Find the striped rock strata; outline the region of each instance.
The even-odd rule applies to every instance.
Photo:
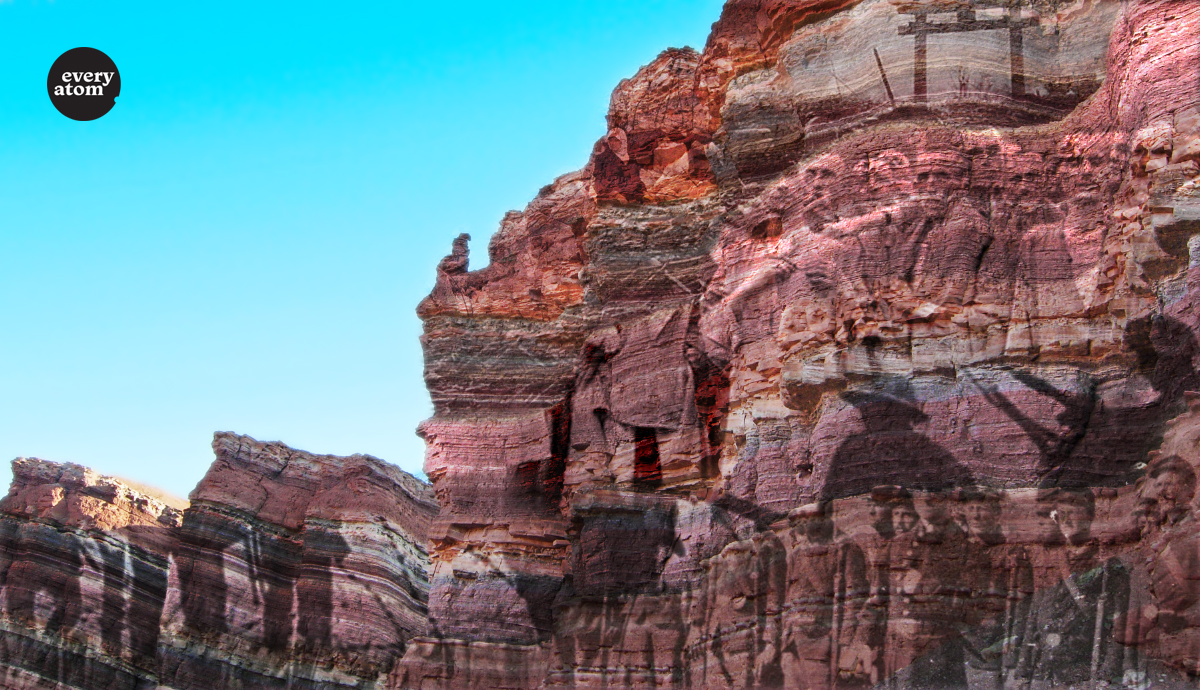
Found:
[[[217,459],[183,511],[79,466],[20,459],[14,462],[14,487],[0,505],[0,605],[4,649],[0,688],[366,688],[383,684],[413,636],[427,634],[427,530],[436,510],[428,485],[377,459],[361,455],[346,457],[315,455],[233,434],[218,433],[213,444]]]
[[[2,508],[4,682],[12,687],[327,688],[1193,687],[1200,672],[1200,551],[1196,478],[1200,462],[1200,240],[1200,4],[1172,0],[730,0],[703,51],[669,50],[618,88],[587,168],[554,180],[523,212],[506,215],[488,250],[489,266],[471,272],[466,235],[437,267],[437,286],[419,308],[434,417],[422,424],[430,489],[372,458],[316,456],[223,433],[215,441],[218,459],[183,514],[82,469],[27,462]]]
[[[13,461],[13,485],[0,506],[0,688],[153,688],[159,621],[166,592],[168,560],[173,541],[171,533],[181,523],[181,511],[118,480],[101,476],[81,466],[21,458]]]
[[[1170,685],[1200,671],[1200,618],[1193,619],[1200,557],[1187,536],[1199,456],[1193,445],[1163,452],[1166,429],[1191,439],[1188,394],[1198,390],[1200,174],[1200,5],[1170,0],[732,0],[701,52],[671,49],[619,86],[588,167],[548,184],[524,212],[508,214],[488,248],[489,266],[470,272],[466,236],[438,268],[438,286],[419,308],[434,417],[423,424],[429,475],[442,509],[431,534],[430,634],[409,647],[394,688],[899,687]]]

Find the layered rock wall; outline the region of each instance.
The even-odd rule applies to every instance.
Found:
[[[1200,8],[1182,2],[809,1],[728,2],[704,51],[670,50],[618,87],[588,168],[548,185],[524,213],[510,214],[489,246],[489,267],[470,272],[465,240],[443,264],[436,288],[420,307],[434,417],[423,425],[429,474],[442,507],[433,542],[432,636],[410,649],[400,687],[824,687],[885,683],[912,688],[1185,682],[1195,672],[1191,546],[1168,567],[1156,553],[1188,535],[1199,452],[1186,442],[1167,454],[1163,434],[1191,427],[1187,393],[1198,390],[1195,235],[1199,234]]]
[[[466,234],[438,266],[436,288],[418,307],[433,416],[421,425],[432,489],[372,458],[317,456],[224,433],[215,438],[216,462],[182,513],[81,468],[20,461],[0,522],[5,684],[17,688],[770,688],[1193,687],[1200,672],[1200,561],[1196,483],[1200,457],[1200,4],[1170,0],[730,0],[702,52],[672,48],[619,86],[587,167],[548,184],[523,212],[508,213],[488,248],[489,265],[472,272]]]
[[[8,688],[372,688],[384,682],[413,637],[427,634],[428,558],[425,544],[436,509],[429,486],[372,456],[320,456],[224,432],[213,440],[217,460],[192,495],[187,510],[179,511],[118,481],[76,466],[21,459],[15,461],[13,489],[0,505],[0,626],[4,647],[0,686]]]
[[[113,478],[103,477],[81,466],[21,458],[13,461],[13,483],[8,495],[0,502],[0,612],[0,688],[138,688],[155,686],[158,629],[167,583],[168,558],[173,544],[172,530],[180,524],[182,512]]]
[[[194,491],[180,524],[164,610],[159,656],[161,684],[175,688],[246,687],[356,687],[385,678],[411,638],[426,632],[427,558],[424,546],[434,511],[428,486],[395,468],[369,456],[318,456],[232,434],[218,434],[213,442],[217,460]]]

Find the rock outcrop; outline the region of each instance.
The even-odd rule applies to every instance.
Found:
[[[1082,687],[1185,683],[1200,670],[1200,628],[1191,619],[1200,554],[1189,539],[1199,449],[1192,443],[1200,289],[1194,238],[1200,231],[1200,5],[1174,1],[732,0],[702,52],[670,49],[615,90],[608,127],[585,170],[557,179],[522,213],[509,213],[489,246],[489,267],[469,272],[467,246],[459,243],[419,311],[435,416],[420,427],[428,445],[426,468],[442,508],[432,534],[430,635],[409,647],[396,688],[892,687]]]
[[[508,213],[490,244],[488,267],[471,272],[468,235],[457,237],[419,311],[434,416],[421,425],[431,488],[372,458],[318,456],[218,433],[216,462],[182,513],[82,468],[18,461],[13,493],[0,505],[3,683],[15,688],[704,688],[1194,688],[1200,665],[1200,96],[1200,3],[1170,0],[729,0],[703,51],[671,48],[618,87],[587,167],[548,184],[523,212]]]
[[[13,485],[0,504],[0,656],[0,688],[154,688],[156,649],[174,529],[180,525],[182,513],[160,500],[77,465],[22,458],[13,461]]]
[[[427,634],[428,558],[425,546],[436,506],[428,485],[371,456],[340,457],[311,454],[233,434],[219,433],[213,443],[217,459],[182,512],[115,480],[76,466],[20,459],[14,462],[14,487],[0,505],[0,627],[4,649],[0,688],[373,688],[386,679],[412,638]]]

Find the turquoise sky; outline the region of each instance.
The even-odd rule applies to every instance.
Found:
[[[8,458],[28,456],[79,463],[187,495],[211,462],[211,432],[226,429],[324,454],[370,453],[419,473],[424,449],[413,429],[432,412],[423,384],[416,305],[433,285],[434,267],[460,231],[472,233],[473,269],[486,262],[486,243],[506,210],[522,208],[546,182],[585,164],[593,142],[602,135],[611,88],[667,47],[701,47],[722,3],[712,0],[462,3],[30,2],[0,2],[0,457],[0,487],[9,484]],[[94,122],[72,122],[53,109],[45,88],[48,69],[61,52],[78,46],[100,48],[121,70],[122,93],[111,113]]]

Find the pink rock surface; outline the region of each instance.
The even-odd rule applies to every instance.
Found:
[[[0,685],[6,688],[194,688],[271,687],[310,688],[359,687],[389,674],[413,637],[427,633],[428,561],[426,545],[436,508],[428,485],[371,456],[322,456],[223,432],[214,438],[216,461],[182,512],[121,482],[78,466],[23,459],[14,462],[14,484],[0,508]]]
[[[1200,5],[1174,0],[737,0],[727,3],[703,51],[671,48],[615,89],[605,133],[584,170],[555,179],[524,211],[507,214],[489,247],[489,267],[471,272],[465,234],[437,268],[437,285],[419,307],[433,417],[421,425],[432,489],[368,456],[317,456],[231,434],[216,436],[217,460],[175,528],[168,513],[76,471],[29,469],[4,503],[5,655],[5,682],[14,687],[573,688],[926,688],[1193,687],[1200,672],[1200,559],[1195,475],[1200,467],[1200,242]],[[150,638],[128,631],[162,612]]]
[[[130,526],[177,526],[182,518],[182,512],[166,503],[165,499],[142,492],[115,478],[102,476],[85,467],[68,463],[63,464],[32,458],[18,458],[12,462],[13,481],[7,496],[0,500],[0,512],[16,517],[50,520],[63,525],[80,529],[118,530]]]
[[[1195,449],[1167,463],[1162,434],[1191,428],[1184,393],[1197,390],[1197,277],[1188,241],[1200,231],[1198,180],[1200,9],[1179,2],[865,2],[728,2],[703,52],[669,50],[615,90],[606,134],[583,173],[567,177],[594,201],[572,226],[579,287],[560,312],[529,312],[526,285],[563,272],[553,253],[544,264],[527,229],[503,225],[490,252],[523,268],[519,289],[485,271],[444,275],[423,309],[427,377],[436,413],[426,424],[427,468],[443,509],[433,556],[435,637],[405,658],[405,681],[439,687],[625,687],[1044,686],[1185,682],[1192,672],[1191,555],[1152,556],[1153,550],[1192,554],[1185,537]],[[492,662],[466,663],[479,643],[528,646],[528,655],[499,681]],[[553,218],[553,195],[542,195],[527,212]],[[429,309],[456,298],[454,312]]]

